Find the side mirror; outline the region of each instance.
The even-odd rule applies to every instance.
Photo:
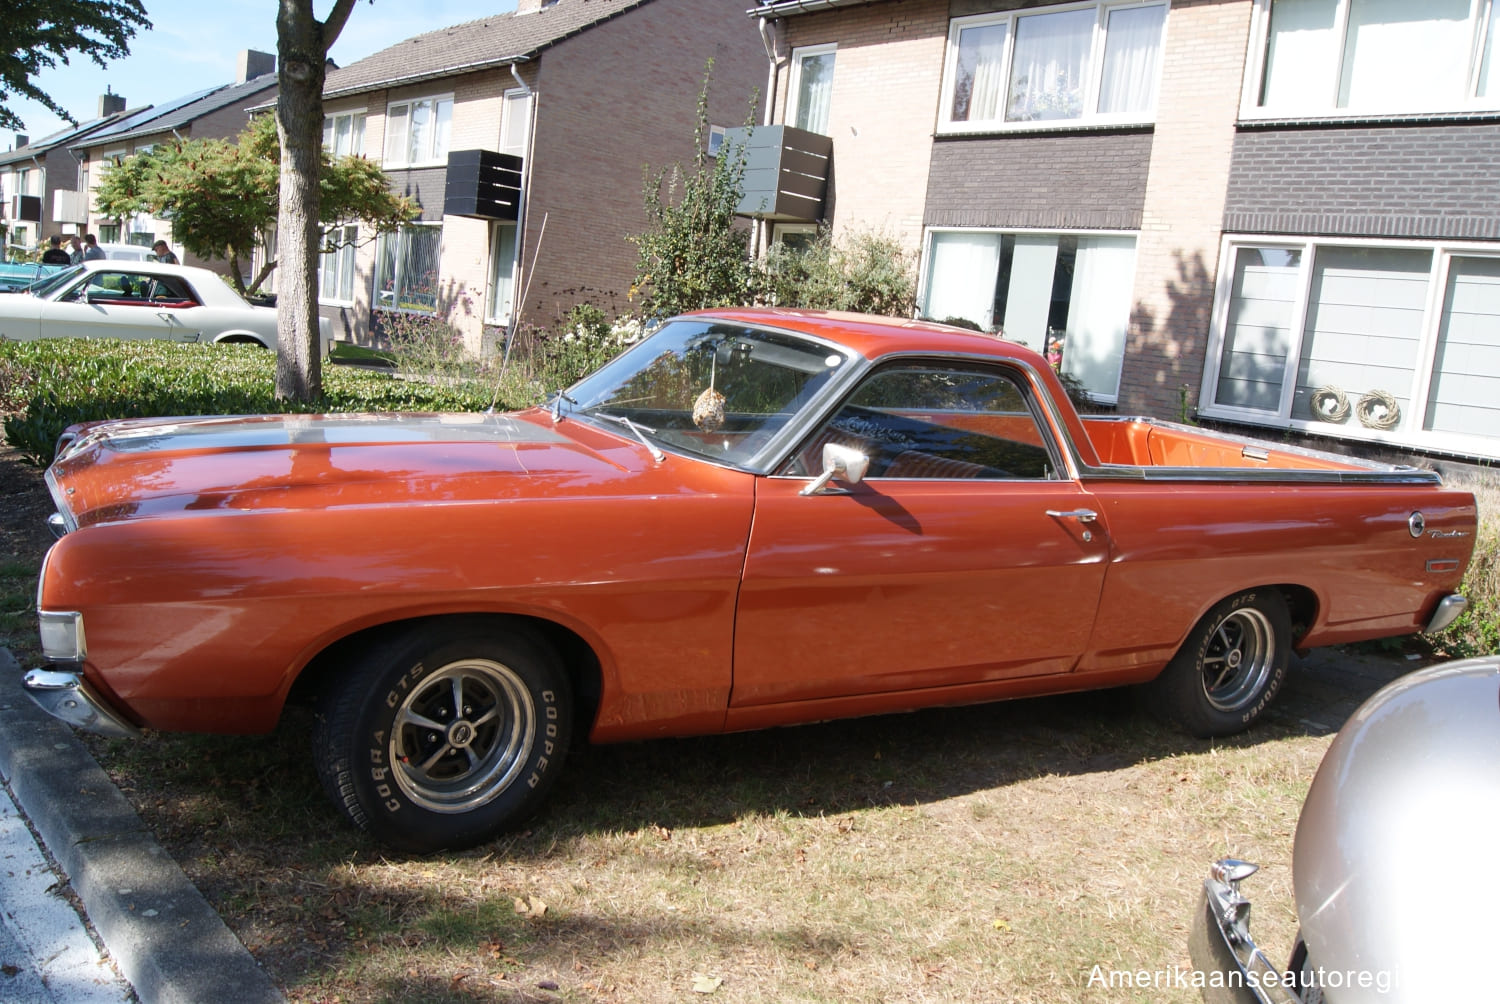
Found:
[[[866,474],[869,464],[869,457],[853,448],[832,443],[823,446],[823,472],[798,493],[804,496],[822,493],[831,480],[837,475],[850,484],[858,484]]]

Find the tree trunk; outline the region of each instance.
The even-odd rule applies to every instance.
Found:
[[[316,20],[310,0],[278,0],[278,93],[276,119],[281,148],[278,226],[278,356],[275,396],[309,403],[322,395],[321,359],[317,301],[317,256],[320,245],[319,182],[323,120],[323,93],[327,54],[346,21],[355,0],[338,0],[324,23]]]

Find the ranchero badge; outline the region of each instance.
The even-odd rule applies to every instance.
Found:
[[[1413,511],[1408,518],[1408,524],[1410,533],[1413,538],[1419,538],[1423,535],[1425,527],[1425,519],[1423,515],[1420,511]]]

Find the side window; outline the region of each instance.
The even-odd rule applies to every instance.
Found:
[[[997,368],[956,364],[907,362],[883,367],[869,376],[826,424],[798,450],[785,473],[811,476],[821,468],[822,445],[833,442],[859,449],[870,457],[869,478],[936,480],[975,479],[1037,480],[1050,478],[1054,467],[1044,438],[1017,378]]]
[[[81,300],[86,297],[113,300],[130,300],[149,296],[147,287],[151,278],[131,273],[112,271],[108,272],[100,271],[92,274],[87,283],[74,292],[70,299]]]

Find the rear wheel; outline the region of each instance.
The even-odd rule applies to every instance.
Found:
[[[414,852],[463,847],[482,842],[528,816],[540,804],[561,767],[571,732],[571,689],[563,667],[551,649],[527,630],[453,629],[451,622],[436,622],[370,648],[321,701],[314,736],[314,760],[325,789],[355,824],[389,845]]]
[[[1285,680],[1290,652],[1290,615],[1283,595],[1275,589],[1256,589],[1224,599],[1200,620],[1170,663],[1146,690],[1153,712],[1194,735],[1208,737],[1228,735],[1248,728],[1267,708]]]

